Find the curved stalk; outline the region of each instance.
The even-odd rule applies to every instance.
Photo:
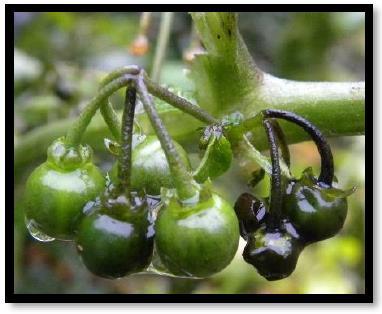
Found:
[[[100,111],[104,119],[114,138],[118,141],[120,138],[121,123],[116,112],[114,110],[110,101],[106,101],[100,106]]]
[[[282,155],[282,157],[287,167],[290,168],[290,153],[287,141],[286,140],[285,135],[278,122],[274,119],[273,118],[270,122],[272,126],[273,130],[276,135],[279,147],[280,147]]]
[[[125,75],[117,79],[112,82],[101,89],[98,93],[88,104],[76,120],[69,129],[66,136],[66,141],[68,145],[75,146],[79,144],[86,129],[97,110],[101,105],[109,96],[122,87],[126,85],[129,80],[133,77],[129,75]]]
[[[278,118],[286,120],[294,123],[301,127],[311,136],[317,147],[321,157],[321,170],[320,175],[318,180],[330,186],[331,186],[333,180],[334,174],[334,165],[333,158],[330,146],[323,135],[320,130],[307,120],[291,112],[279,110],[273,110],[269,109],[263,111],[264,117]]]
[[[112,134],[116,140],[119,140],[120,138],[121,123],[118,116],[114,110],[110,101],[106,101],[101,105],[100,110],[102,115]],[[125,66],[117,69],[111,72],[101,81],[100,85],[100,89],[101,89],[108,84],[117,78],[122,76],[126,74],[137,75],[141,70],[139,66],[135,65],[128,65],[130,66]]]
[[[189,114],[195,118],[205,123],[209,124],[213,124],[219,122],[219,120],[215,118],[202,108],[193,104],[187,100],[174,94],[164,87],[163,87],[156,83],[148,77],[146,73],[144,75],[144,81],[146,85],[149,92],[155,96],[171,105],[176,108],[180,110]],[[112,81],[117,78],[126,74],[130,74],[134,75],[138,74],[141,69],[137,66],[133,65],[119,68],[115,70],[110,73],[104,78],[100,84],[100,86],[104,86]]]
[[[127,74],[136,75],[140,74],[141,69],[139,66],[135,65],[127,65],[129,66],[124,66],[116,69],[107,74],[101,81],[99,85],[100,87],[101,88],[105,86],[111,82],[112,81],[118,78]]]
[[[157,135],[168,161],[171,173],[173,177],[176,189],[179,197],[183,202],[194,198],[198,193],[191,174],[187,172],[185,165],[183,164],[171,138],[168,132],[164,126],[160,118],[146,87],[142,76],[140,76],[137,81],[138,92],[146,112]]]

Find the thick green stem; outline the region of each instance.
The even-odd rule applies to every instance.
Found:
[[[132,143],[134,120],[134,116],[136,101],[136,89],[135,85],[131,81],[126,89],[126,92],[124,108],[122,119],[121,138],[121,154],[119,155],[118,170],[118,175],[120,188],[130,199],[131,186],[130,182],[131,174],[132,152]]]
[[[101,89],[97,95],[92,99],[69,129],[66,136],[66,141],[68,145],[73,146],[78,145],[81,141],[83,135],[92,118],[95,114],[97,110],[106,100],[109,96],[122,87],[126,85],[131,78],[128,74],[115,80]]]
[[[152,81],[146,76],[145,78],[145,82],[150,93],[168,103],[179,109],[208,124],[213,124],[218,122],[220,120],[216,119],[203,109],[195,105],[183,98],[176,95],[165,88],[160,86]]]
[[[184,201],[194,198],[198,192],[190,173],[188,173],[185,166],[182,162],[173,142],[168,132],[164,126],[158,114],[144,82],[143,77],[139,77],[137,84],[138,92],[146,112],[157,135],[166,156],[179,198]]]
[[[199,12],[191,14],[201,40],[208,52],[197,56],[191,70],[191,76],[194,81],[196,89],[196,98],[199,105],[220,117],[235,111],[240,111],[247,119],[253,117],[262,110],[270,108],[291,111],[309,120],[314,124],[327,136],[360,135],[364,134],[365,126],[365,82],[300,82],[277,78],[262,71],[255,64],[240,34],[238,27],[238,15],[230,12]],[[251,130],[256,136],[253,141],[258,149],[265,149],[266,138],[261,121],[257,121]],[[288,138],[294,138],[299,141],[305,139],[302,131],[295,127],[284,128]]]
[[[193,12],[191,15],[198,33],[207,53],[196,55],[192,63],[190,76],[193,80],[195,85],[195,96],[199,105],[213,114],[220,117],[235,111],[251,102],[256,92],[257,87],[261,78],[262,72],[258,70],[242,38],[238,29],[238,25],[237,14],[230,12]]]
[[[161,21],[158,40],[154,57],[153,66],[151,76],[154,82],[159,82],[162,65],[165,57],[168,42],[170,34],[171,26],[173,18],[173,12],[163,12],[161,17]]]
[[[293,81],[277,78],[269,74],[264,73],[257,90],[256,96],[252,98],[250,103],[243,104],[241,111],[246,117],[250,117],[262,110],[267,108],[287,110],[302,116],[315,124],[318,128],[326,133],[343,135],[364,134],[365,126],[365,86],[364,82],[301,82]]]
[[[266,149],[266,136],[259,118],[259,109],[281,109],[293,112],[305,118],[314,124],[327,137],[334,137],[352,135],[363,135],[365,128],[365,87],[363,82],[345,82],[341,83],[327,82],[298,82],[279,79],[264,73],[263,79],[258,89],[259,93],[253,102],[242,108],[244,114],[248,119],[232,130],[232,134],[247,134],[251,144],[251,148],[238,137],[233,136],[233,146],[238,148],[234,151],[237,158],[242,159],[243,154],[254,157],[252,150],[253,146],[260,151]],[[309,139],[299,127],[280,121],[281,125],[289,144],[296,143]]]

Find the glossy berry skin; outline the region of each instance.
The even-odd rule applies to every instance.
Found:
[[[284,198],[284,204],[283,209],[285,213],[290,219],[298,231],[301,236],[305,238],[307,242],[314,242],[324,240],[333,236],[339,232],[343,226],[347,215],[347,205],[346,192],[341,190],[323,185],[315,181],[314,177],[308,177],[306,173],[301,180],[291,183]]]
[[[164,152],[161,146],[160,142],[156,136],[147,136],[144,141],[135,146],[132,153],[132,163],[131,184],[133,188],[138,191],[145,190],[146,193],[152,195],[159,195],[161,187],[170,188],[174,187],[173,181],[169,166]],[[182,161],[190,171],[191,168],[190,162],[187,153],[178,143],[174,142],[176,150],[180,156],[181,161]],[[117,162],[111,172],[111,177],[114,182],[117,177]]]
[[[84,218],[79,228],[77,239],[77,248],[83,262],[92,273],[98,276],[111,279],[119,278],[130,274],[144,270],[149,264],[151,260],[153,249],[153,241],[154,231],[151,219],[149,215],[147,202],[143,199],[136,198],[133,206],[128,202],[125,196],[121,195],[96,204],[90,210],[90,214]]]
[[[239,236],[239,230],[238,221],[232,208],[226,201],[216,194],[213,193],[205,199],[200,201],[194,205],[183,206],[174,198],[170,199],[160,210],[155,226],[156,232],[155,242],[157,251],[164,266],[172,273],[179,276],[200,277],[206,277],[218,272],[225,268],[232,260],[238,248]]]
[[[247,239],[249,233],[252,233],[261,227],[262,224],[264,223],[267,216],[266,206],[263,201],[260,200],[253,195],[249,193],[242,193],[238,198],[235,203],[234,208],[236,214],[239,220],[240,229],[240,233],[243,238]]]
[[[26,184],[24,203],[25,209],[25,213],[27,220],[32,221],[36,228],[47,235],[62,240],[73,240],[78,222],[83,216],[82,210],[84,205],[89,201],[95,198],[104,188],[105,181],[103,176],[99,169],[92,162],[92,153],[90,147],[81,145],[75,148],[66,146],[63,138],[57,140],[49,147],[47,161],[35,169],[29,177]]]
[[[248,241],[243,252],[243,257],[246,262],[252,265],[257,269],[258,273],[269,281],[278,280],[288,277],[294,270],[296,266],[298,258],[303,248],[302,242],[291,224],[284,221],[279,229],[270,230],[265,224],[255,232],[250,234],[248,238]]]

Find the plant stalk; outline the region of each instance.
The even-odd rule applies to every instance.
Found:
[[[171,26],[173,18],[173,12],[163,12],[161,16],[161,21],[158,40],[154,57],[153,66],[151,76],[154,82],[159,82],[161,70],[165,56],[168,42],[170,34]]]
[[[106,101],[100,106],[100,111],[103,117],[115,140],[119,141],[120,137],[121,123],[116,112],[114,110],[110,101]]]
[[[121,154],[119,155],[118,166],[118,176],[119,180],[120,190],[125,192],[126,196],[130,199],[131,185],[131,175],[132,153],[132,142],[134,122],[134,116],[136,101],[136,89],[135,85],[130,81],[126,89],[124,108],[122,119],[121,138]]]
[[[152,12],[142,12],[140,19],[139,26],[139,34],[142,35],[146,35],[148,31],[149,25],[150,27]]]
[[[321,157],[321,170],[320,175],[318,180],[326,184],[327,185],[331,186],[333,180],[334,174],[334,165],[333,158],[330,146],[321,131],[317,128],[311,123],[307,120],[291,112],[280,110],[268,109],[263,111],[264,117],[278,118],[286,120],[294,123],[301,127],[311,136],[317,147]]]
[[[71,126],[67,132],[66,137],[66,143],[70,146],[76,146],[80,144],[83,135],[92,118],[95,114],[98,108],[106,101],[109,96],[122,87],[126,85],[129,80],[133,77],[129,75],[125,75],[104,86],[98,93],[88,104],[77,119]]]
[[[101,88],[118,78],[127,74],[136,75],[140,74],[141,69],[139,66],[135,65],[127,65],[129,66],[124,66],[116,69],[107,74],[101,81],[99,85],[100,87]]]
[[[157,111],[147,89],[142,76],[140,76],[136,82],[139,95],[146,112],[162,146],[169,164],[170,170],[173,177],[176,189],[179,197],[182,201],[186,201],[195,197],[198,193],[191,174],[187,172],[185,165],[183,164],[171,138],[162,121],[159,116]]]
[[[209,124],[213,124],[219,122],[219,120],[215,118],[202,108],[198,106],[193,104],[187,100],[181,97],[176,95],[165,88],[156,83],[148,77],[148,76],[145,72],[144,79],[145,83],[149,92],[155,96],[171,105],[180,110],[189,114],[195,118],[205,123]],[[109,83],[115,79],[126,74],[138,74],[141,69],[137,66],[133,65],[119,68],[113,71],[106,76],[101,82],[100,86],[103,86]]]
[[[269,142],[272,165],[271,189],[270,200],[270,215],[269,228],[272,230],[276,229],[280,226],[281,216],[282,199],[283,195],[282,190],[281,174],[281,170],[279,160],[279,153],[277,143],[274,132],[272,124],[268,119],[264,119],[263,124],[267,133],[267,137]]]
[[[287,141],[286,140],[285,135],[279,124],[276,119],[273,119],[269,120],[272,126],[273,130],[273,131],[276,135],[279,147],[280,147],[282,155],[282,157],[287,167],[290,168],[290,153]]]
[[[203,109],[193,104],[187,100],[174,94],[167,89],[157,84],[151,80],[146,76],[145,78],[145,82],[147,86],[148,91],[155,96],[161,99],[171,105],[191,115],[195,118],[205,123],[209,124],[213,124],[218,122],[219,120],[215,118]]]

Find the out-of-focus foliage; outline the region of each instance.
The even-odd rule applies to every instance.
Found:
[[[15,279],[15,293],[364,293],[364,137],[331,139],[335,158],[336,174],[342,187],[356,186],[358,191],[349,198],[349,213],[343,231],[336,237],[308,247],[301,256],[294,274],[285,280],[274,282],[268,282],[257,274],[256,270],[242,260],[243,240],[233,262],[222,272],[210,278],[201,280],[177,279],[152,275],[136,275],[114,281],[98,278],[90,274],[80,262],[73,243],[62,242],[40,243],[29,236],[24,225],[22,195],[26,177],[39,159],[15,169]],[[77,115],[83,106],[96,92],[98,83],[104,72],[119,66],[136,63],[150,69],[153,49],[143,57],[134,57],[128,54],[128,47],[137,32],[139,15],[135,13],[16,13],[15,18],[15,122],[14,139],[16,144],[26,134],[37,127]],[[258,65],[267,72],[292,79],[321,80],[358,80],[364,78],[364,18],[362,14],[350,13],[239,13],[239,29]],[[191,19],[186,13],[178,13],[175,18],[166,62],[162,72],[162,82],[172,85],[186,92],[193,91],[193,86],[185,75],[187,65],[181,60],[183,50],[187,48],[191,30]],[[216,180],[216,189],[232,203],[243,191],[250,191],[244,178],[248,169],[240,169],[233,159],[230,171]],[[297,177],[308,165],[319,171],[319,160],[317,151],[311,142],[291,146],[293,172]],[[188,136],[182,142],[190,153],[194,167],[200,159],[195,138]],[[105,171],[110,169],[112,163],[111,156],[96,151],[96,163]],[[148,35],[151,47],[155,47],[158,29],[159,14],[154,14],[153,22]],[[255,190],[261,195],[266,196],[269,190],[269,180],[264,180]],[[117,108],[122,102],[121,93],[111,99]],[[177,123],[168,119],[167,125]]]
[[[46,62],[64,61],[73,62],[83,65],[87,64],[90,58],[106,51],[112,51],[116,47],[127,47],[127,45],[134,37],[137,28],[139,15],[129,15],[127,19],[125,14],[99,13],[49,12],[49,13],[31,14],[29,21],[26,26],[20,26],[20,30],[18,33],[17,46],[27,53],[37,58]],[[99,40],[93,40],[96,36]]]

